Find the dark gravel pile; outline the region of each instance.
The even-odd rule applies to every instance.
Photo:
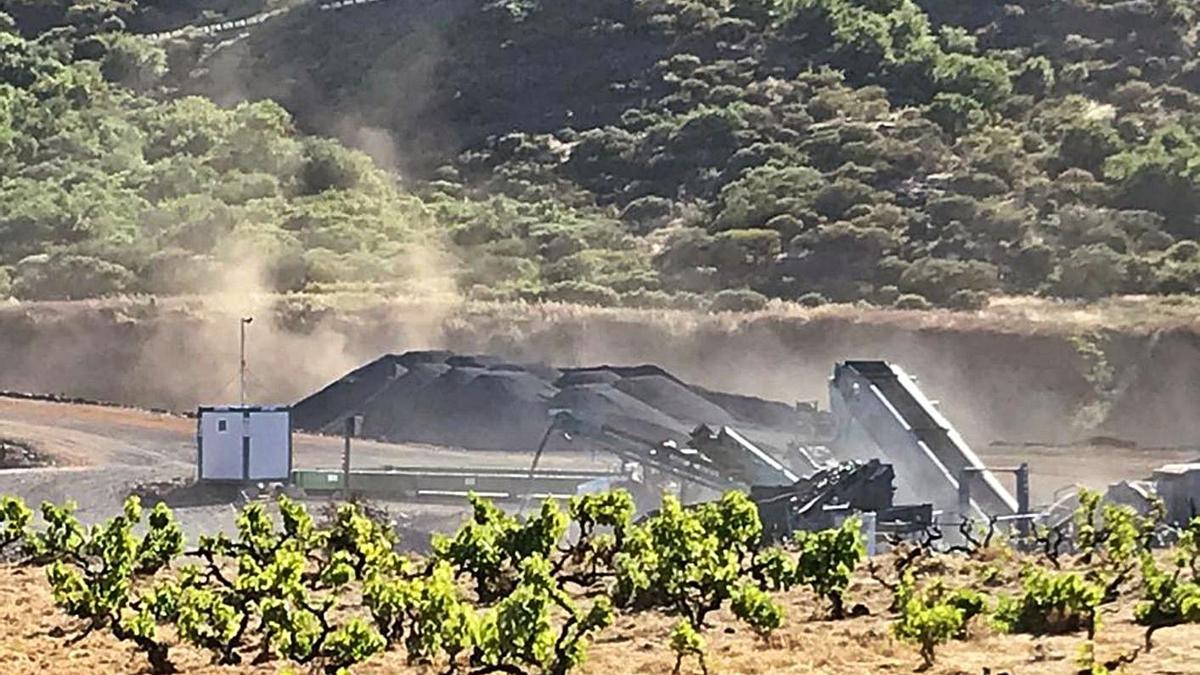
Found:
[[[30,444],[25,442],[6,439],[0,439],[0,469],[14,469],[51,466],[55,463]]]
[[[546,430],[552,410],[567,408],[579,419],[652,443],[673,439],[682,442],[699,423],[790,432],[800,423],[795,409],[787,404],[746,396],[714,392],[688,384],[657,366],[557,368],[543,364],[518,364],[490,355],[459,355],[443,351],[423,351],[387,355],[365,365],[294,405],[293,422],[299,430],[339,434],[348,415],[363,414],[363,436],[379,440],[496,450],[529,450],[537,446]]]

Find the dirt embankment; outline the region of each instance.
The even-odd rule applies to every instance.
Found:
[[[1180,307],[1152,322],[1130,320],[1138,311],[1126,305],[1084,309],[1022,303],[1001,304],[979,314],[892,312],[843,307],[803,311],[789,308],[749,315],[709,315],[553,306],[497,305],[429,306],[418,302],[345,300],[334,310],[321,298],[290,298],[273,301],[273,309],[260,311],[249,332],[250,396],[258,402],[292,402],[383,353],[435,347],[571,365],[655,363],[699,385],[787,400],[824,400],[833,363],[849,358],[883,358],[903,365],[942,406],[948,417],[978,446],[1002,440],[1065,443],[1094,434],[1107,434],[1154,446],[1195,446],[1200,435],[1200,416],[1192,414],[1200,395],[1200,314]],[[0,309],[0,388],[64,393],[140,405],[188,409],[200,403],[228,402],[237,398],[238,316],[212,300],[179,299],[16,305]]]

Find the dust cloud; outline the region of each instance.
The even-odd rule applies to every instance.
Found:
[[[808,314],[719,315],[598,309],[558,305],[464,303],[452,294],[452,281],[436,274],[417,275],[425,286],[401,297],[275,295],[263,290],[261,269],[249,261],[221,292],[191,298],[114,300],[101,302],[25,304],[0,309],[0,388],[62,393],[147,406],[186,410],[196,405],[237,401],[238,323],[240,316],[256,317],[248,332],[249,400],[255,403],[292,403],[382,353],[441,348],[467,353],[492,353],[518,361],[577,365],[654,363],[697,385],[784,400],[827,402],[827,382],[835,362],[848,359],[883,359],[902,365],[977,449],[993,442],[1066,444],[1101,433],[1156,447],[1195,447],[1200,425],[1196,416],[1184,414],[1200,394],[1196,367],[1163,370],[1163,361],[1200,364],[1200,341],[1190,330],[1163,336],[1149,350],[1150,336],[1128,336],[1124,352],[1112,354],[1127,385],[1117,392],[1109,416],[1093,429],[1072,426],[1079,410],[1095,401],[1096,393],[1087,379],[1088,363],[1074,349],[1069,333],[1027,334],[979,326],[936,331],[846,309]],[[439,267],[438,252],[428,252],[429,258],[414,257],[413,270]]]

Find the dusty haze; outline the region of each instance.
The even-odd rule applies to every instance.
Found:
[[[1066,443],[1103,432],[1150,446],[1196,446],[1200,425],[1194,404],[1200,397],[1200,338],[1190,325],[1144,329],[1081,330],[1061,321],[1016,321],[1004,316],[868,311],[851,308],[718,315],[598,309],[556,305],[500,305],[439,301],[387,301],[341,296],[332,310],[328,298],[247,292],[195,298],[11,305],[0,310],[0,387],[186,410],[198,404],[237,401],[238,317],[251,314],[256,320],[249,330],[250,398],[257,402],[292,402],[381,353],[426,348],[495,353],[519,360],[571,365],[656,363],[697,384],[790,401],[826,399],[826,383],[835,362],[852,358],[882,358],[907,368],[973,444],[1004,441]],[[1105,359],[1110,376],[1097,382],[1095,359]],[[1100,358],[1079,346],[1080,333],[1099,348]],[[436,283],[422,297],[439,298]]]

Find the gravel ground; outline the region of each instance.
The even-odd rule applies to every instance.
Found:
[[[190,488],[180,491],[194,476],[195,420],[184,417],[127,409],[35,401],[0,399],[0,437],[26,443],[55,460],[59,466],[28,469],[0,469],[0,493],[20,496],[32,506],[45,502],[76,501],[81,522],[92,524],[118,513],[127,495],[138,493],[150,504],[158,494],[172,507],[190,539],[220,531],[232,532],[239,507],[248,499],[268,498],[257,494]],[[385,466],[527,468],[533,457],[522,453],[475,451],[419,445],[394,445],[355,440],[353,448],[355,468],[373,468]],[[403,540],[416,549],[424,548],[430,532],[454,530],[467,512],[465,504],[376,502],[387,509],[396,521]],[[341,467],[342,440],[338,438],[298,434],[295,438],[296,466],[304,468]],[[544,455],[540,466],[546,468],[606,469],[620,463],[603,453],[561,452]],[[310,507],[315,514],[328,503],[325,499],[310,499]]]

